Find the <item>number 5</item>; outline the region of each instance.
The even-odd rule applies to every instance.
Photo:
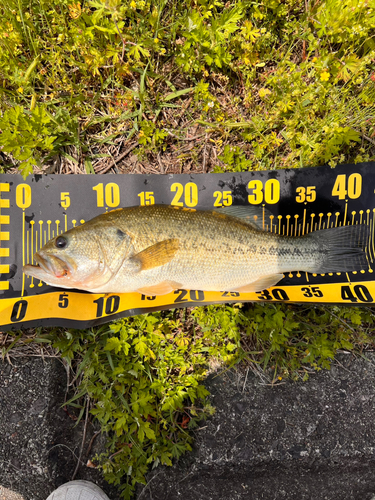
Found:
[[[61,206],[64,208],[68,208],[70,205],[70,199],[69,192],[62,192],[61,195]]]

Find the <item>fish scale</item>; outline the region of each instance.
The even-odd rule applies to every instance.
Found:
[[[134,254],[138,253],[144,248],[164,239],[175,238],[179,240],[180,246],[174,257],[168,264],[134,276],[128,275],[120,269],[115,286],[123,286],[124,282],[134,281],[133,289],[169,280],[181,283],[181,287],[194,289],[219,290],[228,290],[234,287],[247,285],[263,275],[275,274],[281,270],[276,256],[260,255],[257,251],[249,252],[249,246],[256,238],[260,246],[268,246],[278,237],[257,231],[241,220],[226,216],[216,216],[215,212],[191,211],[178,210],[167,207],[155,207],[155,210],[141,211],[147,215],[143,221],[139,218],[139,208],[131,212],[114,213],[114,222],[123,230],[135,235],[133,240]],[[138,231],[141,224],[144,228],[143,232]]]

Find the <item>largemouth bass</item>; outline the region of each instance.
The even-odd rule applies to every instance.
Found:
[[[160,205],[125,208],[103,214],[50,240],[33,258],[38,265],[24,265],[23,272],[56,287],[78,289],[99,293],[138,292],[149,295],[164,295],[178,288],[212,291],[258,292],[276,284],[283,278],[283,273],[294,271],[304,271],[310,273],[345,272],[369,268],[365,251],[368,238],[368,225],[347,226],[317,231],[301,237],[285,237],[263,230],[265,210],[252,206],[223,207],[219,209],[203,211]]]

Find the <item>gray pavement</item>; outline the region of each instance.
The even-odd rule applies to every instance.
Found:
[[[368,353],[366,359],[348,354],[342,354],[330,372],[322,371],[313,375],[304,383],[287,382],[274,387],[263,384],[256,376],[236,373],[228,373],[222,377],[211,377],[207,384],[212,396],[212,402],[217,410],[213,418],[206,423],[203,429],[196,432],[197,438],[194,452],[186,456],[172,469],[163,468],[152,472],[149,476],[149,483],[139,498],[143,500],[212,500],[276,500],[375,500],[375,355]]]
[[[65,369],[60,360],[35,358],[12,358],[12,366],[6,361],[0,361],[0,485],[22,495],[25,500],[45,500],[53,490],[62,484],[71,480],[76,467],[81,448],[83,433],[83,423],[77,426],[73,414],[69,414],[62,408],[67,387],[67,378]],[[89,421],[80,466],[75,479],[91,480],[104,489],[112,500],[121,500],[117,491],[105,484],[100,471],[85,466],[89,457],[87,452],[91,438],[97,429]],[[90,457],[104,450],[104,436],[98,435],[90,452]]]
[[[250,373],[229,372],[222,376],[211,376],[207,382],[216,411],[215,415],[196,432],[196,442],[193,452],[186,455],[172,468],[160,467],[149,474],[147,487],[138,489],[137,500],[261,500],[350,500],[375,500],[375,354],[369,353],[364,358],[342,353],[330,372],[324,371],[314,374],[304,383],[286,382],[274,387],[263,384],[261,380]],[[66,390],[66,373],[59,360],[16,359],[12,366],[5,362],[0,362],[0,484],[22,495],[24,500],[45,500],[53,489],[72,478],[82,441],[82,426],[74,427],[75,423],[61,407]],[[91,480],[103,488],[111,500],[121,500],[118,492],[104,483],[98,470],[86,468],[87,447],[95,428],[90,421],[81,464],[78,471],[77,479]],[[92,454],[103,449],[103,441],[99,440]],[[5,500],[17,500],[10,497]]]

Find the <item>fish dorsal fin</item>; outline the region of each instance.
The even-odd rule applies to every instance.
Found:
[[[248,206],[244,206],[234,206],[215,208],[214,211],[223,214],[238,218],[244,221],[259,230],[260,229],[265,231],[270,224],[271,217],[275,217],[269,210],[263,207],[255,206],[252,205]]]
[[[177,289],[182,288],[182,285],[179,283],[167,280],[157,284],[158,285],[153,285],[140,288],[137,291],[140,293],[147,295],[164,295],[169,293]]]
[[[241,287],[235,288],[230,291],[236,291],[242,293],[259,292],[277,284],[284,276],[283,274],[275,274],[273,275],[263,276],[254,282],[247,285]]]
[[[171,261],[175,254],[179,248],[179,243],[178,239],[169,239],[157,243],[151,246],[140,252],[132,257],[132,260],[137,260],[141,265],[140,271],[146,270],[161,266]]]

